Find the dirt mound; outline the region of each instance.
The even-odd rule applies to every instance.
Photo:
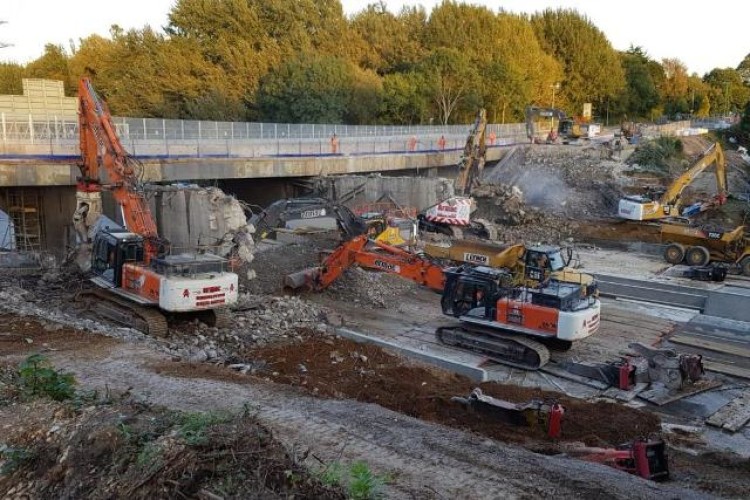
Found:
[[[246,358],[264,361],[269,368],[268,375],[274,381],[300,387],[320,396],[338,398],[350,398],[377,404],[410,416],[472,431],[508,442],[522,443],[532,448],[545,440],[544,430],[539,428],[517,427],[490,417],[469,411],[459,404],[451,401],[454,396],[467,396],[478,385],[464,377],[411,364],[373,345],[356,343],[342,338],[325,336],[308,336],[304,341],[272,346],[246,353]],[[489,383],[479,385],[485,394],[516,402],[524,402],[534,398],[555,399],[562,403],[566,409],[563,431],[563,440],[586,442],[591,445],[615,445],[657,431],[659,427],[659,418],[649,413],[605,402],[591,403],[566,397],[560,394],[533,389]]]
[[[36,352],[67,350],[82,354],[90,350],[105,349],[117,341],[101,336],[93,336],[85,332],[47,321],[21,317],[11,314],[0,314],[0,322],[3,326],[0,332],[0,357],[9,357],[15,355],[24,355]]]
[[[103,402],[79,410],[70,405],[38,401],[0,410],[5,422],[14,415],[25,414],[25,419],[17,419],[0,446],[0,496],[22,498],[339,498],[346,498],[340,489],[325,486],[284,449],[271,432],[250,415],[179,413],[131,401]]]

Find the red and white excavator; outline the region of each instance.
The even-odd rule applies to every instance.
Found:
[[[444,268],[425,257],[379,242],[369,240],[363,235],[344,243],[331,253],[320,266],[295,273],[285,278],[285,287],[295,290],[305,288],[321,290],[329,286],[349,267],[356,266],[398,275],[442,294],[441,305],[443,314],[457,318],[461,325],[440,327],[435,334],[442,343],[478,352],[497,362],[529,370],[538,369],[549,360],[548,348],[565,350],[571,347],[573,342],[586,338],[598,331],[600,320],[600,303],[596,296],[583,294],[581,285],[550,280],[535,287],[513,286],[513,275],[507,270],[469,266]]]
[[[472,214],[476,209],[476,202],[471,196],[472,191],[481,181],[486,160],[486,129],[487,125],[486,110],[482,108],[478,110],[476,118],[467,138],[464,151],[458,164],[458,172],[454,182],[454,195],[426,209],[418,215],[419,229],[428,232],[445,234],[459,240],[465,236],[473,236],[483,239],[497,240],[497,229],[490,221],[483,219],[473,219]]]
[[[79,84],[79,129],[82,160],[79,166],[81,174],[77,183],[77,206],[74,216],[74,224],[78,237],[78,265],[94,273],[92,280],[102,290],[89,291],[81,297],[95,313],[117,322],[157,336],[167,335],[167,316],[186,313],[199,313],[200,318],[210,325],[219,323],[225,308],[237,301],[238,275],[227,271],[227,260],[208,254],[191,254],[169,255],[170,243],[159,236],[141,184],[142,165],[125,151],[119,139],[106,103],[96,94],[89,79],[83,77]],[[104,190],[111,192],[123,225],[119,225],[102,215],[102,194]]]

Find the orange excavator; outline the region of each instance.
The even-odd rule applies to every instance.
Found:
[[[326,258],[320,266],[295,273],[285,278],[285,288],[293,290],[304,289],[323,290],[352,266],[395,274],[442,294],[441,305],[443,314],[457,318],[462,324],[438,328],[436,335],[441,343],[478,352],[497,362],[524,369],[534,370],[543,366],[549,359],[549,347],[555,349],[569,349],[574,341],[586,338],[597,331],[600,323],[600,302],[596,297],[582,294],[580,285],[549,280],[535,287],[515,286],[512,274],[507,270],[467,266],[444,268],[425,257],[360,236],[341,245]]]
[[[119,139],[106,103],[96,94],[89,79],[83,78],[79,85],[79,129],[82,160],[79,166],[81,174],[77,183],[77,207],[73,218],[78,238],[78,264],[85,271],[93,271],[92,281],[102,289],[87,292],[78,298],[100,316],[156,336],[167,335],[166,316],[187,313],[199,313],[200,318],[210,324],[218,324],[224,308],[237,301],[238,275],[226,271],[227,261],[219,256],[189,254],[169,255],[169,242],[159,237],[141,183],[142,165],[125,151]],[[122,221],[122,226],[103,216],[101,194],[105,190],[111,193]]]

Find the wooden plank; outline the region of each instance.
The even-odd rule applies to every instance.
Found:
[[[675,321],[659,318],[646,317],[632,312],[625,313],[618,311],[610,310],[606,311],[606,315],[603,319],[615,322],[632,322],[637,325],[652,329],[657,329],[668,328],[674,325]]]
[[[638,397],[657,405],[662,406],[672,402],[716,388],[722,385],[721,381],[709,380],[703,380],[699,381],[685,389],[680,391],[670,391],[665,389],[657,390],[650,390],[641,392]]]
[[[750,349],[727,342],[717,342],[710,340],[687,336],[681,334],[670,338],[669,341],[674,343],[707,349],[713,351],[734,355],[750,359]]]
[[[750,393],[745,393],[726,404],[708,418],[705,422],[709,425],[727,430],[731,432],[736,432],[746,425],[750,419]]]
[[[718,363],[710,361],[704,361],[703,364],[705,369],[711,371],[741,378],[750,380],[750,369],[743,368],[722,363]]]

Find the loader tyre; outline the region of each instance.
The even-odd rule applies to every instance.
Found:
[[[750,277],[750,255],[741,259],[740,264],[741,273],[745,276],[746,276]]]
[[[678,243],[670,243],[664,251],[664,257],[667,262],[674,265],[679,264],[684,260],[685,256],[685,250],[684,246]]]
[[[695,246],[689,248],[686,253],[685,258],[687,264],[691,266],[704,266],[708,264],[710,260],[710,254],[708,250],[704,247],[700,246]]]

